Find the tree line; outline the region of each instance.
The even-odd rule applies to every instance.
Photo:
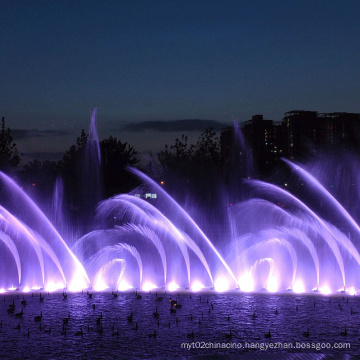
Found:
[[[188,137],[184,135],[169,145],[164,145],[164,149],[151,156],[149,163],[140,169],[146,173],[156,181],[163,182],[165,189],[179,200],[186,200],[187,195],[192,193],[192,198],[206,205],[210,205],[216,200],[219,183],[223,183],[224,165],[220,149],[220,141],[215,131],[211,128],[204,131],[195,144],[190,144]],[[10,130],[5,124],[5,120],[3,117],[0,138],[0,170],[16,177],[23,187],[36,198],[48,199],[52,196],[57,178],[61,178],[66,196],[69,209],[76,211],[84,207],[84,199],[81,195],[84,191],[84,177],[89,176],[84,170],[84,164],[86,160],[86,148],[89,136],[83,129],[75,142],[64,154],[60,161],[45,161],[33,160],[20,167],[20,156]],[[127,166],[140,167],[140,161],[137,151],[130,144],[121,141],[115,137],[110,136],[100,141],[101,161],[101,184],[97,184],[101,193],[100,198],[104,199],[120,193],[129,192],[139,184],[137,179],[126,170]]]

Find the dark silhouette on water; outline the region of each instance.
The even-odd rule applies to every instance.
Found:
[[[75,332],[75,336],[83,336],[83,331],[82,326],[81,326],[79,331]]]
[[[102,315],[102,311],[100,315],[96,320],[96,321],[97,324],[101,324],[101,321],[103,317]]]
[[[347,329],[346,326],[343,332],[340,332],[340,335],[345,336],[347,336]]]
[[[23,310],[22,308],[21,312],[15,314],[15,317],[18,318],[22,318],[23,314]]]
[[[132,322],[133,320],[133,312],[132,310],[129,316],[127,316],[127,318],[128,322]]]
[[[65,335],[66,336],[67,331],[64,324],[63,325],[63,329],[62,327],[61,335]]]
[[[70,313],[69,311],[68,317],[64,318],[63,319],[63,324],[68,324],[68,323],[70,319]]]
[[[156,310],[153,314],[154,318],[158,319],[159,317],[158,309],[156,307]]]
[[[34,317],[34,321],[36,322],[40,322],[42,319],[43,315],[42,314],[42,310],[40,314],[41,315]]]

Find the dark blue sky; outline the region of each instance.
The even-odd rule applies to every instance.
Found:
[[[295,109],[316,110],[322,112],[342,111],[359,112],[360,76],[360,30],[359,25],[360,3],[356,1],[183,1],[90,1],[32,1],[2,0],[0,4],[0,82],[0,115],[6,117],[7,125],[14,129],[37,129],[46,131],[43,136],[22,138],[23,150],[28,152],[61,151],[73,143],[81,128],[87,126],[92,108],[98,107],[98,128],[102,137],[112,134],[124,141],[128,141],[141,151],[155,146],[156,129],[139,133],[120,130],[130,123],[163,120],[204,119],[227,123],[237,120],[244,121],[259,113],[269,119],[280,120],[284,112]],[[161,134],[161,144],[173,142],[174,133]]]

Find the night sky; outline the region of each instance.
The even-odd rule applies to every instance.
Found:
[[[286,111],[297,109],[331,112],[336,111],[359,112],[360,76],[360,1],[200,1],[109,1],[31,1],[3,0],[0,4],[0,82],[0,116],[5,116],[7,125],[11,128],[21,151],[37,157],[51,157],[50,152],[62,152],[74,143],[82,128],[87,129],[92,109],[98,107],[98,127],[101,138],[112,135],[129,142],[139,151],[157,150],[166,143],[172,143],[178,133],[199,134],[210,123],[188,122],[168,123],[169,121],[191,119],[212,120],[211,124],[218,128],[235,120],[245,121],[255,114],[263,114],[265,118],[280,121]]]

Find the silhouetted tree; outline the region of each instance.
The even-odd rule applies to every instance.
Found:
[[[13,171],[16,168],[20,161],[20,157],[17,148],[16,143],[14,143],[10,128],[6,128],[5,122],[5,118],[3,116],[2,119],[0,138],[0,168],[2,171],[9,172]]]
[[[85,160],[85,156],[86,146],[88,136],[83,128],[80,135],[76,140],[76,144],[72,145],[68,151],[66,151],[61,162],[60,163],[61,173],[64,183],[65,192],[69,201],[69,205],[72,210],[79,210],[82,206],[81,202],[83,195],[82,187],[83,165]]]
[[[139,159],[136,157],[137,153],[134,148],[127,143],[123,143],[115,137],[110,136],[100,142],[100,146],[102,155],[103,183],[104,187],[104,196],[107,197],[120,193],[128,192],[137,185],[137,182],[132,174],[126,170],[126,166],[134,166],[139,163]]]
[[[220,148],[220,141],[213,129],[209,128],[204,131],[199,138],[196,144],[193,159],[193,171],[194,191],[202,197],[208,204],[213,203],[216,197],[216,193],[219,189],[222,179],[222,166]]]
[[[69,209],[75,214],[75,218],[79,217],[80,219],[85,220],[92,217],[95,208],[99,199],[93,200],[93,194],[88,194],[88,187],[84,186],[88,177],[95,176],[94,172],[88,173],[89,169],[86,165],[86,161],[91,161],[91,158],[87,157],[88,133],[87,135],[83,129],[75,144],[71,146],[64,156],[60,163],[61,167],[61,172],[64,183],[65,193],[68,200]],[[100,142],[101,158],[101,165],[97,170],[102,178],[99,184],[101,198],[105,198],[121,192],[128,192],[138,184],[132,175],[126,171],[126,166],[135,166],[139,161],[136,155],[135,149],[128,144],[123,142],[111,136]]]
[[[42,162],[36,159],[24,165],[20,173],[20,178],[21,176],[23,186],[28,193],[30,193],[39,200],[47,199],[51,198],[53,191],[54,186],[56,179],[59,175],[60,170],[58,162],[52,161],[46,161]]]
[[[221,165],[220,146],[219,139],[211,127],[204,131],[199,138],[196,144],[189,144],[187,136],[183,135],[180,139],[175,139],[175,143],[170,146],[165,144],[165,150],[158,153],[158,159],[163,169],[164,178],[167,190],[174,194],[177,194],[177,198],[181,199],[179,192],[185,193],[191,191],[196,197],[200,197],[207,204],[211,203],[218,186],[219,178],[221,175]]]
[[[188,136],[182,135],[181,139],[175,139],[175,143],[170,146],[166,144],[165,149],[157,154],[158,159],[163,168],[164,174],[165,177],[174,176],[181,181],[188,178],[192,171],[192,166],[195,149],[194,145],[190,145],[188,142]]]

